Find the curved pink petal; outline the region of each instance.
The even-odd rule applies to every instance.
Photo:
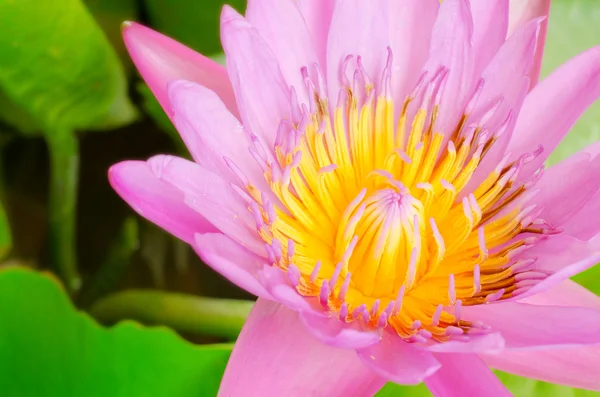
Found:
[[[257,275],[258,270],[264,265],[265,259],[258,256],[252,253],[228,237],[222,234],[212,233],[208,234],[197,234],[193,246],[195,250],[205,263],[237,286],[259,297],[269,299],[273,299],[258,280]]]
[[[543,175],[539,182],[535,185],[535,189],[540,189],[539,194],[532,200],[537,204],[545,208],[539,217],[559,228],[570,220],[572,216],[583,209],[600,188],[600,157],[594,159],[584,150],[549,168]],[[585,221],[600,230],[596,216],[592,215]]]
[[[203,216],[218,229],[253,252],[260,255],[264,254],[264,244],[256,232],[256,223],[248,208],[248,204],[242,196],[238,195],[232,186],[217,175],[188,160],[172,156],[161,155],[148,159],[148,164],[157,178],[175,187],[184,193],[184,203]]]
[[[427,350],[436,353],[489,353],[502,351],[506,345],[503,336],[498,332],[490,332],[490,333],[479,335],[470,335],[468,341],[449,341],[442,343],[433,344],[426,347]]]
[[[279,123],[290,113],[290,93],[289,88],[281,72],[278,61],[266,42],[252,25],[231,7],[225,5],[221,17],[221,38],[226,57],[227,68],[234,90],[244,127],[261,139],[268,149],[273,148]]]
[[[172,110],[169,104],[167,90],[167,84],[172,80],[184,79],[198,83],[214,91],[233,115],[237,117],[238,111],[233,90],[226,71],[224,67],[170,38],[134,22],[127,22],[123,28],[123,38],[130,55],[140,73],[167,114],[172,117]]]
[[[343,60],[349,55],[355,57],[345,70],[348,80],[352,81],[356,69],[357,57],[361,57],[366,73],[376,89],[379,89],[382,76],[388,55],[389,39],[389,14],[387,2],[382,2],[376,7],[370,2],[359,0],[338,0],[335,7],[328,38],[327,57],[327,80],[329,96],[334,105],[337,100],[342,82],[341,77]]]
[[[340,349],[327,346],[314,338],[299,321],[297,313],[277,303],[259,298],[251,312],[237,340],[222,380],[218,396],[223,397],[290,396],[312,396],[321,397],[338,396],[371,397],[382,387],[386,380],[378,376],[360,361],[352,350]]]
[[[491,367],[502,371],[547,382],[565,385],[572,387],[600,391],[600,378],[597,373],[600,366],[600,346],[586,346],[584,347],[547,350],[521,351],[507,351],[498,355],[481,355],[482,359]]]
[[[433,34],[429,58],[424,68],[428,73],[429,80],[436,76],[441,67],[447,68],[448,75],[444,84],[441,102],[439,106],[440,111],[436,123],[436,129],[447,135],[452,133],[456,124],[461,116],[468,97],[471,93],[474,85],[474,55],[472,46],[473,32],[473,22],[469,0],[444,0],[441,4],[433,30]]]
[[[311,334],[321,341],[333,347],[352,349],[361,349],[375,344],[379,342],[381,338],[381,332],[369,329],[362,329],[358,322],[348,323],[342,322],[337,318],[320,316],[306,311],[300,313],[300,319],[307,328]]]
[[[510,397],[512,395],[482,360],[477,356],[473,354],[437,354],[436,359],[442,364],[441,369],[431,376],[425,379],[425,383],[435,397]]]
[[[308,94],[301,71],[302,67],[306,67],[312,72],[315,64],[318,64],[318,60],[311,36],[297,4],[290,0],[249,0],[245,16],[250,23],[256,28],[269,46],[278,60],[281,71],[288,85],[294,87],[300,102],[308,105]],[[323,63],[321,71],[326,66]]]
[[[326,67],[326,57],[328,36],[336,0],[297,0],[296,2],[301,12],[310,33],[315,50],[319,60],[319,64],[324,68]]]
[[[374,371],[381,376],[399,384],[413,385],[419,383],[436,372],[440,367],[440,363],[435,359],[433,354],[416,346],[416,345],[405,342],[395,334],[385,333],[380,343],[371,346],[357,351],[359,358]]]
[[[268,265],[265,265],[259,273],[259,278],[262,284],[273,298],[288,308],[294,311],[301,312],[307,311],[308,312],[318,313],[323,311],[312,306],[309,300],[301,296],[294,287],[292,287],[288,274],[280,268]]]
[[[535,59],[532,65],[531,71],[528,75],[531,81],[531,88],[535,87],[539,78],[544,50],[551,0],[510,0],[509,13],[509,21],[508,36],[514,32],[521,26],[533,19],[541,17],[544,19],[541,25],[540,32],[537,43]]]
[[[553,306],[544,306],[513,302],[502,302],[495,304],[464,307],[463,318],[468,321],[480,321],[489,326],[494,330],[500,331],[506,343],[505,349],[532,349],[565,347],[600,343],[600,311],[586,308]]]
[[[595,101],[600,95],[600,47],[596,47],[574,58],[559,68],[535,88],[526,98],[515,128],[512,138],[507,150],[516,158],[523,154],[535,151],[541,143],[544,150],[542,154],[524,166],[520,174],[520,179],[524,179],[531,175],[546,159],[589,105]]]
[[[401,1],[387,0],[389,15],[389,41],[393,56],[391,85],[392,83],[392,95],[397,108],[397,113],[401,111],[401,106],[418,81],[422,69],[429,56],[430,45],[434,26],[440,4],[439,0],[407,0]]]
[[[169,94],[174,113],[173,121],[196,163],[229,181],[239,185],[240,179],[227,164],[224,158],[232,161],[256,187],[260,187],[262,191],[268,189],[261,169],[257,162],[251,155],[249,149],[253,146],[249,136],[240,123],[226,108],[217,95],[210,90],[197,84],[179,79],[169,84]]]
[[[565,281],[547,290],[522,300],[518,302],[536,305],[563,306],[568,307],[583,307],[600,310],[600,297],[572,280],[565,280]]]
[[[215,227],[198,213],[184,204],[184,193],[172,185],[157,178],[147,163],[142,161],[125,161],[112,166],[108,172],[109,181],[114,190],[140,215],[161,227],[178,238],[188,243],[193,243],[195,233],[210,232],[215,231]]]
[[[509,12],[509,0],[490,0],[488,1],[471,1],[471,9],[474,29],[473,34],[473,50],[475,54],[475,60],[476,64],[475,69],[476,74],[480,73],[492,59],[496,53],[505,42],[507,35]]]

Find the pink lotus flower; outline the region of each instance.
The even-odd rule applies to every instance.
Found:
[[[488,367],[553,382],[600,391],[600,298],[567,279],[599,261],[600,145],[593,145],[543,172],[543,163],[584,110],[600,95],[600,48],[594,48],[570,61],[534,88],[538,77],[549,1],[494,1],[439,0],[250,0],[245,18],[227,6],[223,9],[221,31],[228,70],[165,37],[133,23],[123,33],[134,61],[181,134],[195,162],[167,155],[117,164],[108,172],[112,186],[137,212],[192,245],[205,262],[234,283],[259,297],[234,349],[221,386],[220,396],[371,396],[388,380],[403,384],[425,383],[436,396],[510,396]]]

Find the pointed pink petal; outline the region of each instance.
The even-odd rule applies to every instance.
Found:
[[[389,14],[386,1],[377,6],[373,6],[371,2],[360,0],[338,0],[335,8],[328,38],[327,57],[327,80],[329,92],[329,97],[333,104],[337,101],[341,84],[341,66],[344,59],[350,54],[354,57],[347,69],[347,76],[351,82],[355,71],[357,56],[361,57],[367,75],[377,89],[379,88],[388,53],[387,49],[389,45],[389,31],[388,22]]]
[[[259,273],[259,278],[262,284],[273,298],[293,311],[302,312],[310,312],[316,314],[324,314],[323,310],[316,307],[307,299],[300,295],[296,289],[292,286],[289,278],[286,272],[277,267],[269,265],[265,265]]]
[[[512,395],[482,360],[474,354],[437,354],[436,359],[442,364],[441,369],[431,376],[425,379],[425,383],[434,396],[439,397],[510,397]]]
[[[534,56],[540,21],[534,20],[523,26],[504,43],[483,72],[484,85],[470,120],[479,122],[501,99],[501,104],[485,124],[486,129],[495,134],[511,114],[511,118],[503,134],[499,137],[478,167],[465,192],[472,191],[489,175],[501,160],[510,141],[519,112],[528,91],[529,83],[528,73]]]
[[[219,392],[218,397],[295,396],[339,396],[370,397],[382,387],[385,381],[360,362],[352,350],[332,348],[316,340],[300,322],[296,313],[277,303],[259,298],[248,318],[236,343],[226,369]]]
[[[518,302],[536,305],[547,305],[573,307],[583,307],[600,310],[600,297],[572,280],[566,280],[561,283],[545,291],[525,299]]]
[[[212,234],[197,234],[193,246],[195,250],[205,263],[237,286],[255,295],[263,298],[272,299],[268,293],[260,283],[256,277],[257,271],[265,264],[265,259],[258,256],[252,253],[228,237],[222,234],[210,233]]]
[[[473,29],[473,23],[469,1],[465,0],[444,0],[441,4],[433,31],[433,35],[429,59],[424,68],[428,73],[428,79],[433,78],[442,66],[448,68],[448,74],[443,91],[438,118],[436,122],[436,129],[448,135],[452,132],[463,111],[468,97],[471,93],[474,81],[474,57],[472,45]]]
[[[157,178],[147,163],[142,161],[125,161],[112,166],[108,172],[109,181],[114,190],[139,214],[145,218],[163,228],[176,237],[188,243],[193,243],[195,233],[204,232],[211,232],[216,229],[197,212],[187,206],[184,202],[184,193],[175,187]]]
[[[484,352],[488,353],[501,351],[505,347],[505,342],[502,336],[499,332],[489,332],[491,333],[480,335],[470,335],[468,341],[448,341],[443,343],[433,344],[426,347],[427,350],[436,353],[480,353]]]
[[[544,152],[525,166],[519,175],[521,179],[528,177],[542,164],[570,129],[586,108],[600,96],[600,47],[596,47],[580,55],[563,65],[536,87],[526,98],[514,131],[512,139],[507,150],[512,153],[514,158],[524,153],[533,152],[542,144]]]
[[[532,200],[537,204],[546,208],[539,217],[559,228],[570,220],[572,216],[583,209],[600,188],[600,157],[594,159],[584,150],[549,168],[543,175],[540,181],[535,185],[535,189],[540,189],[540,193]],[[585,220],[599,230],[598,221],[594,215]]]
[[[238,111],[232,87],[224,67],[170,38],[134,22],[128,22],[123,29],[123,37],[130,55],[137,68],[167,114],[172,117],[171,108],[168,101],[167,84],[173,80],[183,79],[196,82],[216,92],[229,110],[237,117]]]
[[[362,329],[357,322],[349,323],[341,322],[338,318],[319,316],[309,312],[301,312],[300,319],[312,335],[322,342],[331,346],[336,347],[350,349],[361,349],[375,344],[379,342],[381,338],[380,332],[370,329]]]
[[[560,384],[572,387],[600,391],[600,378],[597,373],[600,366],[600,346],[587,346],[583,347],[546,350],[508,351],[498,355],[481,355],[482,359],[491,367],[506,372],[547,382]]]
[[[475,54],[476,65],[475,70],[476,74],[482,71],[492,59],[496,53],[504,43],[507,35],[509,12],[509,0],[492,0],[488,1],[471,1],[471,9],[473,20],[474,29],[473,34],[473,50]]]
[[[384,333],[383,338],[380,343],[374,345],[358,351],[358,356],[362,361],[373,369],[379,375],[399,384],[414,385],[419,383],[436,372],[440,367],[440,363],[435,359],[433,354],[414,345],[403,341],[398,335],[389,333]]]
[[[282,74],[289,86],[294,87],[301,103],[308,103],[308,95],[300,68],[307,67],[310,72],[318,61],[312,39],[301,13],[294,1],[286,0],[249,0],[246,12],[246,18],[259,32],[271,49],[278,60]]]
[[[239,122],[227,109],[215,93],[208,89],[197,84],[182,80],[178,80],[169,84],[169,93],[174,112],[173,121],[196,163],[220,176],[225,180],[238,184],[240,180],[226,163],[224,158],[231,160],[255,186],[262,188],[267,187],[263,173],[255,159],[251,156],[249,149],[252,145],[249,136]]]
[[[536,56],[529,75],[531,82],[531,88],[535,87],[539,78],[542,62],[548,23],[548,18],[551,0],[510,0],[509,15],[509,23],[508,34],[509,36],[521,26],[533,19],[541,17],[544,19],[541,25],[540,32],[536,48]]]
[[[230,183],[225,181],[217,175],[188,160],[172,156],[160,155],[147,160],[150,167],[158,179],[166,182],[184,193],[184,203],[203,216],[223,233],[227,235],[253,252],[260,255],[264,254],[264,243],[258,236],[256,232],[256,224],[254,218],[248,209],[248,203],[234,191]]]
[[[389,37],[393,58],[391,84],[392,82],[392,95],[399,112],[403,103],[418,81],[422,69],[429,56],[430,44],[434,25],[440,4],[439,0],[408,0],[402,1],[388,0],[390,27]]]
[[[313,44],[319,60],[320,64],[324,70],[326,66],[326,56],[328,36],[335,5],[335,0],[297,0],[296,2],[302,14],[311,36]]]
[[[500,331],[506,343],[505,349],[533,349],[596,344],[600,343],[600,311],[586,308],[535,305],[513,302],[502,302],[494,304],[463,307],[463,318],[468,321],[480,321],[496,330]]]
[[[221,37],[226,57],[227,69],[233,86],[244,127],[262,140],[269,150],[273,147],[280,120],[287,117],[290,108],[289,103],[290,95],[289,88],[282,75],[277,59],[265,41],[250,23],[229,6],[224,6],[221,18]]]

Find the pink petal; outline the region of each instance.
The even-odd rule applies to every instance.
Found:
[[[267,148],[273,148],[280,119],[286,118],[289,112],[289,101],[290,97],[289,88],[282,75],[277,59],[265,41],[254,27],[233,9],[225,5],[221,17],[221,37],[226,56],[227,68],[234,90],[243,123],[246,128],[255,135],[262,139]]]
[[[393,56],[392,73],[392,92],[393,98],[399,112],[403,103],[418,81],[422,69],[429,56],[430,45],[434,25],[440,4],[438,0],[406,0],[402,1],[388,0],[390,26],[389,39]]]
[[[475,54],[476,65],[475,70],[476,74],[482,71],[492,59],[496,53],[504,43],[506,39],[508,26],[509,0],[490,0],[488,1],[471,1],[471,9],[474,29],[473,34],[473,50]]]
[[[446,134],[450,134],[462,114],[467,98],[471,94],[474,81],[474,57],[472,45],[473,29],[473,23],[469,1],[465,0],[444,0],[441,4],[437,19],[433,29],[433,35],[429,59],[424,68],[428,73],[429,78],[435,76],[441,66],[448,68],[448,74],[442,96],[436,128]]]
[[[335,5],[335,0],[297,0],[296,2],[302,14],[311,35],[312,41],[319,60],[320,65],[325,69],[326,63],[326,56],[328,36]]]
[[[385,333],[380,343],[374,345],[358,351],[358,356],[363,362],[369,366],[379,375],[399,384],[414,385],[419,383],[436,372],[440,367],[440,363],[435,359],[433,354],[414,345],[403,341],[397,334]]]
[[[388,24],[389,13],[386,1],[374,7],[371,2],[360,0],[338,0],[336,4],[328,38],[327,57],[327,78],[329,97],[333,104],[337,101],[341,82],[341,67],[343,60],[351,54],[354,58],[347,68],[347,77],[352,81],[355,70],[357,56],[361,56],[366,73],[377,89],[379,88],[388,53],[387,49],[389,45],[389,29]]]
[[[481,353],[486,352],[488,353],[501,351],[505,345],[504,337],[498,332],[492,332],[482,335],[470,335],[468,341],[448,341],[443,343],[433,344],[426,347],[427,350],[436,353]]]
[[[505,349],[531,349],[565,347],[600,343],[600,311],[586,308],[535,305],[513,302],[502,302],[495,304],[464,307],[463,314],[465,321],[480,321],[496,330],[500,331],[506,343]]]
[[[583,307],[600,310],[600,297],[572,280],[566,280],[547,290],[525,299],[518,302],[536,305],[560,306],[571,307]]]
[[[204,217],[223,233],[227,235],[253,252],[260,255],[264,254],[264,243],[258,236],[256,232],[256,224],[254,218],[248,209],[248,203],[236,193],[230,184],[215,174],[190,161],[177,157],[163,155],[150,158],[147,162],[158,179],[166,182],[183,192],[185,203]]]
[[[289,278],[286,272],[279,268],[269,265],[265,265],[259,273],[259,278],[262,284],[274,299],[293,311],[302,312],[322,313],[322,311],[312,305],[310,301],[299,294],[296,289],[292,286]]]
[[[582,210],[600,188],[600,157],[592,160],[590,155],[584,150],[549,168],[543,175],[540,181],[535,185],[535,189],[540,189],[540,193],[535,197],[534,202],[546,209],[540,214],[540,218],[559,228],[570,220],[573,215]],[[595,214],[583,221],[598,229],[598,223]]]
[[[534,152],[541,144],[544,149],[543,153],[525,166],[519,175],[523,179],[532,174],[545,160],[556,147],[585,109],[600,96],[600,47],[596,47],[578,56],[562,66],[535,88],[526,98],[514,131],[513,137],[507,149],[515,158],[524,153]]]
[[[520,351],[507,351],[499,355],[481,355],[482,359],[491,367],[506,372],[547,382],[561,384],[572,387],[600,391],[600,378],[597,373],[600,366],[600,346],[584,346],[586,347],[546,350]]]
[[[272,299],[266,290],[260,283],[257,278],[257,271],[265,264],[265,259],[258,256],[252,253],[228,237],[222,234],[212,233],[210,234],[197,234],[193,246],[195,250],[205,263],[237,286],[255,295],[263,298]]]
[[[224,67],[170,38],[134,22],[127,22],[123,28],[123,37],[130,55],[142,76],[168,115],[172,117],[172,110],[169,104],[167,90],[167,84],[173,80],[183,79],[196,82],[212,90],[219,96],[231,113],[237,117],[238,111],[232,87]]]
[[[308,95],[301,71],[301,67],[308,67],[312,72],[314,65],[318,63],[317,56],[310,33],[297,5],[292,0],[249,0],[246,12],[246,18],[259,32],[271,49],[278,60],[282,74],[289,86],[294,87],[301,103],[308,103]]]
[[[361,328],[358,322],[349,323],[341,322],[338,318],[319,316],[309,312],[301,312],[300,319],[312,335],[322,342],[331,346],[336,347],[350,349],[361,349],[375,344],[379,342],[381,338],[381,333],[370,329],[365,329]]]
[[[510,0],[509,15],[509,23],[508,34],[510,35],[520,27],[533,19],[541,17],[544,18],[541,27],[536,48],[536,56],[529,75],[531,82],[531,88],[535,87],[538,81],[540,73],[544,49],[551,1],[549,0]]]
[[[425,379],[425,383],[435,397],[510,397],[512,395],[482,360],[474,354],[437,354],[436,359],[442,364],[441,369],[431,376]]]
[[[185,242],[190,243],[194,242],[194,235],[199,232],[211,232],[216,229],[203,217],[184,203],[184,193],[172,185],[157,178],[147,163],[142,161],[125,161],[112,166],[107,173],[111,185],[116,192],[139,214]]]
[[[248,135],[241,124],[227,109],[215,93],[208,89],[194,83],[179,80],[169,84],[169,93],[174,112],[173,120],[184,141],[196,163],[220,176],[224,179],[240,185],[240,179],[225,162],[224,158],[231,160],[255,186],[267,188],[263,172],[255,159],[251,156],[249,148],[253,146]]]
[[[218,397],[295,396],[339,396],[370,397],[382,387],[385,381],[360,362],[352,350],[333,348],[319,342],[310,334],[300,322],[296,313],[274,302],[259,298],[248,318],[236,343],[226,369],[219,392]]]

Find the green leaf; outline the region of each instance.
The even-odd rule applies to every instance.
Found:
[[[600,30],[600,3],[596,0],[553,0],[551,8],[549,23],[547,41],[544,54],[542,76],[546,76],[562,64],[578,54],[599,44]],[[590,107],[590,108],[576,124],[571,131],[555,151],[549,158],[549,164],[554,164],[592,143],[600,140],[600,101]]]
[[[127,85],[122,66],[105,36],[80,0],[58,0],[50,1],[24,0],[0,0],[0,25],[2,29],[0,36],[0,90],[16,106],[21,109],[44,131],[49,128],[86,129],[115,127],[131,122],[136,118],[136,111],[127,96]]]
[[[125,322],[108,329],[99,326],[85,314],[76,312],[57,283],[49,277],[19,268],[10,268],[0,272],[0,359],[0,388],[2,395],[20,397],[107,397],[152,396],[163,397],[215,396],[217,392],[219,383],[231,349],[231,345],[214,345],[196,346],[186,342],[166,328],[145,328],[133,322]]]
[[[172,37],[198,51],[206,55],[210,55],[222,51],[219,38],[219,16],[223,5],[228,4],[240,11],[245,10],[246,0],[213,0],[209,1],[187,0],[174,1],[170,0],[145,0],[149,20],[156,29]]]

